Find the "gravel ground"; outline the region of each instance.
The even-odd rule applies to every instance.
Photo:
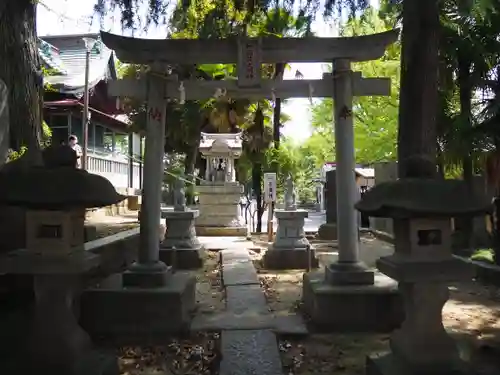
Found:
[[[482,374],[500,373],[500,291],[496,288],[484,286],[474,281],[450,284],[450,299],[443,308],[443,324],[456,338],[462,356],[476,365]],[[368,354],[389,350],[389,335],[373,334],[324,334],[312,332],[309,337],[300,339],[281,338],[280,345],[285,374],[290,375],[336,374],[357,375],[365,375],[365,361]],[[264,251],[254,251],[251,255],[257,268],[270,308],[274,311],[297,311],[300,307],[303,270],[281,271],[273,271],[262,269],[260,261]]]
[[[164,346],[142,348],[138,347],[127,347],[119,349],[119,357],[120,375],[213,375],[218,374],[220,358],[219,343],[220,333],[201,333],[193,336],[180,339],[169,339]],[[197,282],[196,298],[198,307],[196,313],[207,314],[215,313],[224,310],[225,306],[224,294],[221,288],[218,258],[218,252],[212,251],[206,251],[206,255],[204,267],[196,272]]]

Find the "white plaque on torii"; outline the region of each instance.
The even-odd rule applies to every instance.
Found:
[[[261,66],[262,62],[261,55],[261,49],[260,38],[255,39],[241,38],[238,41],[238,61],[237,68],[238,78],[237,85],[241,88],[260,87],[262,77],[261,72]]]

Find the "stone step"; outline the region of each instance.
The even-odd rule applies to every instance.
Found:
[[[308,335],[308,329],[301,316],[291,312],[277,314],[269,312],[264,313],[259,311],[250,310],[241,314],[237,314],[227,311],[215,314],[203,314],[197,315],[193,320],[190,328],[191,332],[210,331],[241,330],[270,330],[279,335],[294,335],[303,336]]]
[[[257,273],[246,249],[242,249],[240,250],[225,250],[221,251],[222,277],[222,282],[225,287],[239,285],[260,285],[260,282]]]
[[[221,347],[222,359],[219,374],[224,375],[283,375],[282,364],[275,334],[268,330],[232,330],[230,331],[223,331],[221,335]]]
[[[250,309],[263,313],[268,313],[269,310],[265,296],[260,286],[255,284],[251,285],[234,285],[226,286],[226,310],[235,314],[241,314]]]

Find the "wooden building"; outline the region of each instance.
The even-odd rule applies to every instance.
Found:
[[[90,38],[96,41],[90,52],[88,85],[89,91],[89,115],[88,130],[87,171],[107,177],[116,188],[125,188],[142,189],[142,167],[141,163],[142,141],[140,136],[130,131],[127,116],[120,111],[115,98],[108,96],[107,90],[108,80],[117,79],[116,60],[113,53],[100,40],[99,34],[82,34],[78,35],[43,36],[39,38],[39,53],[46,70],[45,80],[46,88],[44,96],[44,119],[51,129],[53,143],[66,142],[71,134],[78,136],[79,143],[83,148],[83,121],[86,57],[86,46],[83,38]]]

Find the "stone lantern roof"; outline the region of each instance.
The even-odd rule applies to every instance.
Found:
[[[117,193],[112,184],[106,178],[75,168],[76,160],[76,153],[66,145],[48,148],[44,153],[44,166],[36,166],[28,168],[13,168],[0,172],[0,205],[16,206],[40,210],[64,210],[78,208],[88,208],[101,207],[115,204],[127,198]]]
[[[442,180],[427,178],[406,178],[395,181],[391,181],[378,184],[368,191],[355,206],[359,211],[373,217],[403,218],[432,217],[447,217],[476,216],[490,211],[492,206],[490,200],[485,196],[476,192],[471,192],[467,184],[460,180]]]

